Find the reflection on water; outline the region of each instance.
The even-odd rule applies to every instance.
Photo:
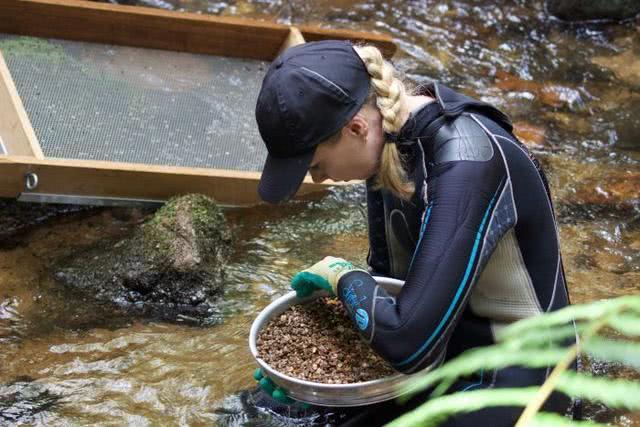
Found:
[[[319,202],[298,202],[277,208],[263,207],[226,211],[237,237],[222,308],[225,323],[207,328],[132,319],[111,307],[98,305],[87,297],[56,286],[47,270],[53,261],[102,239],[127,236],[148,212],[108,209],[70,214],[22,232],[0,247],[0,423],[15,421],[48,424],[210,424],[216,421],[216,407],[228,395],[251,386],[253,365],[247,346],[248,328],[257,311],[287,290],[288,279],[301,268],[330,253],[364,264],[367,248],[363,187],[338,190]],[[519,134],[546,166],[559,217],[561,242],[573,302],[583,302],[635,293],[640,291],[640,171],[639,167],[640,59],[636,23],[606,26],[569,26],[546,18],[540,2],[516,1],[435,2],[314,0],[310,1],[256,1],[216,2],[200,0],[136,0],[136,4],[297,23],[315,23],[333,27],[385,31],[393,34],[399,47],[395,63],[417,84],[435,78],[457,89],[497,104],[511,114]],[[589,416],[601,421],[627,425],[640,424],[640,417],[592,408]]]
[[[12,249],[5,250],[0,258],[0,341],[2,348],[0,357],[0,396],[11,404],[0,408],[0,419],[51,423],[71,420],[83,424],[95,423],[116,424],[123,422],[141,424],[170,418],[183,424],[212,423],[219,400],[233,392],[253,386],[251,375],[254,368],[247,341],[250,324],[259,310],[287,290],[289,278],[299,269],[325,255],[338,252],[362,264],[367,250],[365,220],[362,212],[364,188],[353,187],[332,194],[320,202],[293,203],[275,214],[270,207],[228,210],[227,214],[236,236],[236,249],[227,272],[227,285],[221,309],[225,319],[222,324],[207,328],[136,320],[108,306],[102,306],[83,295],[61,288],[53,282],[47,268],[56,258],[79,250],[101,239],[126,236],[144,218],[143,213],[128,216],[109,209],[67,216],[22,234]]]

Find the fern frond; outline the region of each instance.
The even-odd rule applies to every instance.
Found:
[[[565,356],[567,352],[566,348],[554,348],[542,350],[532,349],[525,351],[510,351],[502,346],[491,346],[470,350],[432,371],[406,382],[401,389],[401,393],[408,393],[403,397],[403,401],[417,392],[430,387],[437,383],[446,379],[450,380],[474,373],[482,369],[498,369],[515,365],[530,367],[546,367],[555,364]]]
[[[556,327],[535,329],[528,330],[517,336],[508,337],[509,339],[501,342],[502,345],[514,350],[518,350],[530,347],[544,348],[544,346],[561,341],[573,338],[580,333],[581,328],[577,325],[569,324]]]
[[[391,427],[436,426],[450,416],[458,413],[475,411],[483,408],[501,406],[525,406],[530,399],[535,395],[538,387],[526,387],[528,388],[498,389],[489,389],[455,393],[430,400],[411,412],[403,415],[386,426]]]
[[[606,427],[608,425],[589,421],[574,421],[564,416],[557,414],[540,412],[535,415],[528,427],[599,427]]]
[[[640,343],[618,340],[614,340],[596,336],[581,343],[581,349],[597,359],[620,363],[640,371]]]
[[[435,388],[429,400],[421,406],[392,422],[389,426],[434,426],[453,415],[496,406],[523,406],[524,410],[517,422],[517,426],[602,426],[593,422],[575,422],[559,415],[538,412],[552,391],[557,390],[567,395],[600,402],[611,408],[640,410],[640,382],[636,381],[598,377],[571,371],[571,365],[580,350],[597,359],[620,363],[640,370],[640,343],[632,340],[640,335],[640,296],[635,295],[568,307],[532,318],[522,320],[507,327],[498,336],[499,341],[496,345],[469,350],[432,371],[411,379],[400,389],[405,395],[399,399],[404,400],[422,389]],[[475,390],[440,396],[459,378],[484,370],[500,369],[515,365],[534,368],[556,366],[543,385],[523,388]],[[608,326],[624,336],[619,339],[607,338],[599,335]],[[575,336],[577,330],[581,343],[568,346],[567,342]]]
[[[572,305],[556,311],[542,315],[521,320],[507,327],[498,334],[498,339],[501,341],[520,335],[527,331],[534,329],[546,328],[566,325],[575,320],[597,320],[611,313],[620,312],[627,310],[638,313],[640,313],[640,296],[633,295],[606,300],[597,301],[589,304],[577,305]]]
[[[614,317],[608,322],[609,326],[617,331],[622,334],[629,337],[636,337],[640,336],[640,316],[636,315],[620,313]]]
[[[595,377],[582,373],[576,373],[567,371],[562,373],[556,385],[556,389],[568,395],[601,402],[606,405],[613,408],[623,408],[631,410],[640,410],[640,383],[627,380],[602,377]]]

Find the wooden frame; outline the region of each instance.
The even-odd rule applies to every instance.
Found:
[[[308,26],[295,27],[246,19],[218,17],[187,13],[173,12],[141,7],[115,5],[74,0],[0,0],[0,32],[39,37],[55,38],[226,56],[271,60],[288,47],[309,41],[333,38],[368,42],[377,45],[387,57],[393,55],[395,48],[390,36],[342,30],[329,30]],[[16,197],[39,194],[68,197],[117,198],[132,200],[164,200],[174,195],[194,192],[206,194],[226,205],[251,205],[259,202],[257,191],[260,173],[225,170],[97,161],[45,158],[5,62],[0,51],[0,139],[7,154],[0,153],[0,197]],[[308,176],[298,192],[298,196],[325,189],[328,184],[314,185]],[[26,187],[27,175],[37,178],[37,186]]]
[[[114,5],[76,0],[1,0],[0,5],[0,32],[50,38],[55,38],[187,52],[270,60],[274,59],[289,35],[289,26],[250,19],[211,16],[184,12],[176,12],[133,6]],[[375,43],[387,56],[392,56],[396,48],[389,36],[345,30],[331,30],[308,26],[300,26],[300,31],[305,40],[310,41],[333,38]]]
[[[5,61],[0,51],[0,139],[5,150],[10,154],[33,156],[40,159],[44,158],[44,156],[18,93]]]
[[[117,197],[125,199],[147,199],[164,200],[174,195],[190,193],[200,193],[208,195],[223,204],[236,206],[255,204],[257,200],[257,187],[261,173],[215,169],[162,166],[142,164],[95,161],[55,159],[38,159],[28,156],[0,156],[0,169],[4,178],[0,181],[0,196],[16,198],[25,190],[25,177],[30,173],[35,173],[38,178],[37,192],[47,194],[101,197]],[[307,177],[297,195],[305,195],[321,189]]]

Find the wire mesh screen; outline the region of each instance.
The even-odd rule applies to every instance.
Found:
[[[57,158],[98,160],[180,166],[257,171],[262,168],[266,153],[260,138],[254,116],[255,101],[268,64],[262,61],[50,39],[44,39],[0,34],[0,47],[46,157]]]

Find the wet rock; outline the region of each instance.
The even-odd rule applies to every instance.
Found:
[[[35,382],[30,377],[20,377],[8,384],[0,385],[0,425],[18,425],[36,423],[38,414],[54,409],[61,398],[49,392],[42,384]]]
[[[245,16],[255,14],[256,10],[255,6],[251,2],[240,0],[235,3],[235,5],[230,6],[225,9],[221,14],[221,16]]]
[[[626,171],[615,170],[607,171],[603,176],[595,176],[589,177],[578,184],[574,194],[567,198],[566,202],[592,205],[609,206],[613,208],[625,210],[637,206],[640,202],[640,172],[628,170]]]
[[[556,84],[546,83],[541,83],[534,81],[521,79],[504,71],[498,71],[496,74],[496,87],[503,91],[528,93],[544,104],[556,108],[567,108],[571,110],[577,110],[582,108],[584,104],[579,92],[575,89]]]
[[[627,273],[629,270],[625,259],[623,255],[602,250],[595,252],[594,257],[595,266],[600,269],[608,272],[617,273]]]
[[[640,57],[631,49],[629,49],[617,55],[592,57],[591,62],[613,72],[618,79],[627,84],[633,87],[640,87]]]
[[[527,92],[536,93],[541,89],[542,85],[534,81],[529,80],[525,80],[518,77],[510,74],[504,71],[496,71],[496,86],[500,89],[507,91],[523,92]]]
[[[591,85],[591,89],[597,98],[589,104],[589,108],[596,109],[603,112],[625,110],[630,110],[633,108],[632,104],[640,101],[640,92],[624,85],[615,84],[613,85],[609,82],[595,82]]]
[[[640,98],[631,102],[626,105],[622,105],[620,111],[616,112],[617,120],[614,122],[617,136],[616,146],[620,148],[631,150],[640,150]]]
[[[552,192],[558,213],[561,218],[591,217],[596,214],[607,213],[621,215],[634,214],[640,207],[640,173],[632,167],[618,166],[612,164],[586,163],[579,162],[568,157],[558,155],[545,157],[543,163],[552,188]]]
[[[603,20],[622,20],[627,18],[631,18],[640,13],[640,1],[634,0],[630,1],[626,0],[547,0],[546,5],[549,13],[561,19],[569,21]]]
[[[138,228],[131,237],[115,242],[104,242],[59,261],[54,268],[56,280],[66,285],[85,292],[100,301],[109,301],[134,312],[170,320],[189,320],[196,321],[212,318],[215,314],[215,300],[222,290],[225,264],[231,251],[231,235],[223,213],[213,200],[201,195],[189,195],[171,200],[150,219]]]
[[[636,229],[635,225],[622,221],[614,220],[596,221],[588,220],[560,226],[560,231],[563,259],[573,302],[594,300],[637,293],[638,283],[640,276],[640,252],[633,248],[633,242],[637,242],[640,235],[640,229]]]
[[[560,107],[567,106],[574,110],[580,109],[583,105],[583,102],[580,93],[575,89],[559,85],[544,84],[538,94],[542,102],[547,105],[558,108]]]
[[[563,129],[579,135],[591,135],[593,131],[592,124],[588,118],[574,113],[570,113],[554,111],[555,112],[548,112],[543,114],[545,121],[556,124]]]
[[[631,272],[622,274],[609,272],[596,269],[572,269],[567,270],[568,283],[570,284],[571,300],[574,304],[588,303],[596,300],[620,297],[627,295],[632,295],[638,292],[638,285],[640,278],[640,272]]]
[[[101,208],[89,206],[57,204],[33,203],[18,202],[16,199],[0,198],[0,249],[12,249],[17,244],[14,238],[16,235],[48,220],[58,216],[85,211],[94,211]]]
[[[601,377],[611,379],[618,379],[630,381],[636,381],[640,380],[640,374],[631,367],[619,363],[603,360],[599,360],[584,354],[580,357],[581,361],[581,366],[580,370],[586,374],[596,377]],[[611,425],[616,425],[620,426],[625,425],[636,425],[636,423],[630,422],[620,422],[625,419],[624,414],[629,411],[622,409],[618,409],[610,408],[598,402],[593,402],[583,399],[583,419]],[[610,336],[611,339],[615,339],[615,336]]]
[[[518,138],[521,141],[530,148],[535,149],[543,149],[548,143],[545,134],[545,128],[538,126],[523,121],[513,122],[514,129],[514,133]]]
[[[544,117],[570,132],[582,136],[586,139],[594,139],[594,132],[602,131],[603,127],[610,129],[610,134],[599,137],[618,148],[629,150],[640,150],[640,93],[640,62],[638,62],[636,84],[635,89],[631,84],[627,85],[613,84],[600,84],[594,83],[590,88],[593,97],[587,105],[589,113],[583,112],[579,114],[554,111],[545,113]],[[607,61],[603,58],[603,66]]]

